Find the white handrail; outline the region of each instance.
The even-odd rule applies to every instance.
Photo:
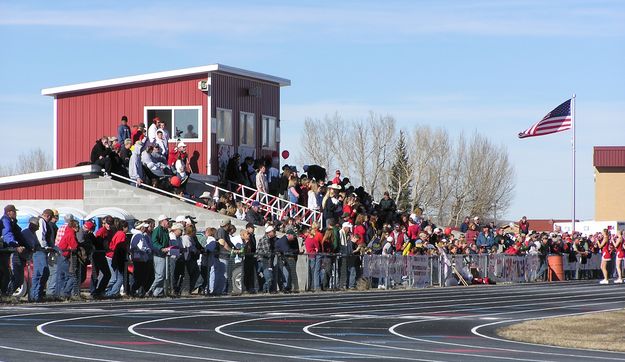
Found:
[[[265,215],[270,214],[275,218],[280,220],[287,215],[293,217],[302,216],[301,223],[308,226],[312,225],[313,222],[318,224],[322,227],[323,218],[321,211],[311,209],[301,205],[288,201],[267,193],[259,191],[250,187],[240,184],[232,183],[237,186],[237,191],[227,190],[217,186],[206,183],[204,184],[215,189],[214,198],[220,192],[225,192],[232,193],[235,198],[239,198],[243,201],[247,203],[258,201],[263,209],[267,211]]]
[[[156,192],[176,198],[182,201],[184,201],[195,205],[198,201],[187,198],[152,186],[147,184],[143,183],[140,185],[134,180],[125,177],[115,173],[111,173],[111,175],[124,180],[134,183],[137,187],[142,188],[146,188]]]

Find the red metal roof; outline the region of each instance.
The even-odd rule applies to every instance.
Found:
[[[625,167],[625,146],[595,146],[594,149],[593,166],[598,167]]]

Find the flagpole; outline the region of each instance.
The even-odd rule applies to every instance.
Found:
[[[575,103],[576,95],[573,93],[571,101],[571,114],[572,136],[572,230],[571,228],[572,234],[575,232],[576,210],[576,153],[575,140],[576,136],[575,125]]]

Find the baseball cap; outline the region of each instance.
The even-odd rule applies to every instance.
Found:
[[[252,207],[258,207],[260,206],[260,202],[258,201],[253,201],[252,203]]]
[[[179,215],[175,218],[175,222],[178,223],[180,223],[185,221],[185,216],[181,215]]]
[[[39,218],[35,217],[31,217],[30,219],[29,217],[29,224],[38,225],[39,225]]]
[[[4,211],[6,213],[10,211],[14,211],[15,212],[17,211],[16,207],[12,204],[10,204],[5,206]]]
[[[227,225],[231,223],[229,219],[222,219],[220,223],[220,227],[221,225],[222,227]]]
[[[287,230],[286,229],[286,234],[288,235],[297,236],[297,232],[293,229],[291,228]]]
[[[348,222],[344,222],[342,225],[343,228],[347,227],[348,228],[352,228],[353,225],[352,224]]]
[[[166,216],[162,214],[163,215],[160,215],[157,219],[158,222],[160,222],[164,220],[168,220],[170,219]]]
[[[177,146],[178,148],[182,147],[186,147],[187,145],[183,142],[179,142]]]
[[[265,228],[265,233],[268,233],[275,230],[276,229],[272,226],[269,226]]]

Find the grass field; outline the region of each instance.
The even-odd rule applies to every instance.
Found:
[[[518,341],[543,344],[566,347],[618,351],[625,351],[625,310],[611,312],[597,313],[578,316],[552,318],[528,321],[498,329],[497,334],[503,338]]]

